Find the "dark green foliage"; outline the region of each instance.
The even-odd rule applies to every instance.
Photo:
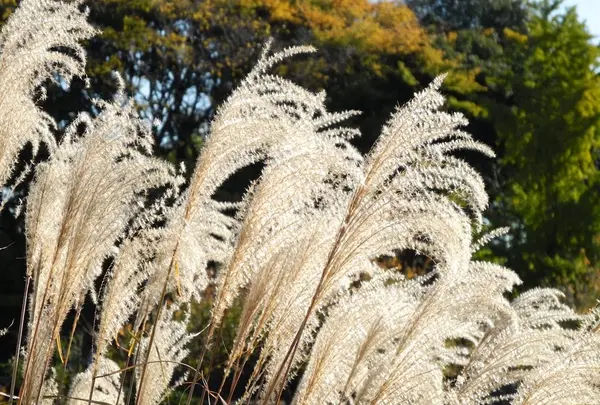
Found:
[[[564,284],[580,305],[592,305],[600,287],[598,283],[598,263],[600,252],[598,234],[600,223],[598,208],[598,156],[600,113],[600,80],[596,73],[600,51],[589,42],[591,38],[584,24],[580,22],[574,8],[557,15],[557,5],[545,2],[537,7],[529,25],[529,34],[526,41],[513,41],[506,46],[512,69],[498,78],[497,85],[503,88],[510,101],[509,105],[497,112],[496,128],[499,142],[503,147],[502,165],[504,181],[502,195],[498,197],[498,203],[507,220],[513,224],[514,236],[506,253],[511,260],[511,266],[528,270],[522,274],[528,279],[542,277],[548,282]]]
[[[487,28],[501,29],[508,27],[515,29],[524,28],[528,9],[525,1],[521,0],[407,0],[407,4],[411,7],[426,25],[434,25],[440,30],[448,31],[453,30]]]
[[[492,1],[414,0],[409,2],[424,23],[430,26],[437,45],[452,57],[461,60],[465,68],[480,67],[477,82],[484,87],[484,91],[456,94],[450,98],[452,107],[464,110],[470,117],[470,131],[487,143],[495,145],[500,158],[498,163],[480,161],[478,165],[486,177],[493,202],[487,215],[491,227],[510,225],[512,229],[508,237],[492,244],[491,253],[519,272],[528,287],[540,282],[562,285],[570,300],[582,308],[593,305],[600,289],[598,265],[599,253],[598,180],[598,121],[600,110],[600,82],[597,75],[599,50],[591,42],[591,37],[574,9],[562,10],[560,1],[542,1],[527,5],[517,1]]]

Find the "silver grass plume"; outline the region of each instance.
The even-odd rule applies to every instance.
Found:
[[[228,209],[240,207],[235,204],[220,203],[211,198],[218,187],[239,169],[272,156],[285,143],[289,143],[295,134],[285,130],[294,113],[302,109],[284,106],[286,102],[294,103],[308,92],[297,86],[287,86],[283,92],[285,81],[277,77],[266,75],[265,71],[281,59],[295,54],[314,51],[313,47],[294,47],[272,55],[267,54],[271,45],[267,45],[261,59],[255,68],[218,111],[197,163],[188,189],[179,202],[179,209],[172,212],[161,247],[157,249],[158,257],[145,294],[145,307],[159,303],[164,284],[167,283],[167,292],[177,292],[177,296],[183,303],[192,299],[199,300],[209,281],[206,272],[206,266],[209,261],[225,262],[231,254],[233,241],[238,227],[237,221],[222,212]],[[220,310],[216,310],[214,322],[219,323]],[[294,119],[298,123],[302,123],[306,113]],[[300,104],[314,110],[315,106],[307,104],[310,100]],[[227,293],[225,301],[230,302]]]
[[[72,381],[68,396],[68,405],[82,405],[88,402],[89,399],[98,403],[117,405],[123,405],[123,397],[119,397],[120,385],[120,370],[118,364],[111,360],[105,357],[101,357],[96,364],[92,364],[84,371],[76,375]],[[92,397],[89,396],[92,388],[92,383],[94,387]],[[94,374],[98,375],[97,379]]]
[[[224,136],[223,123],[226,118],[236,124],[230,130],[237,129],[241,135],[248,128],[261,128],[248,133],[248,137],[259,135],[258,141],[269,142],[259,157],[267,162],[262,175],[245,198],[244,207],[239,216],[242,223],[235,242],[235,250],[218,277],[211,328],[219,324],[223,313],[231,304],[241,288],[249,284],[257,299],[251,299],[252,291],[248,294],[234,352],[230,358],[230,365],[237,360],[252,332],[254,341],[268,330],[271,336],[280,333],[287,333],[290,343],[293,338],[293,328],[281,323],[289,312],[285,302],[294,300],[289,290],[292,285],[304,294],[302,300],[307,306],[313,293],[310,286],[317,286],[320,268],[325,264],[327,249],[318,254],[316,246],[329,246],[320,239],[331,238],[331,233],[309,224],[330,221],[331,228],[336,229],[333,217],[341,217],[352,187],[359,179],[361,157],[347,140],[358,134],[354,129],[333,126],[356,112],[348,112],[333,114],[326,111],[323,94],[311,93],[285,80],[263,73],[272,63],[281,58],[307,49],[293,48],[271,56],[266,53],[256,69],[227,103],[213,129],[213,136]],[[293,247],[299,239],[309,235],[308,228],[317,230],[320,234],[300,244],[306,248],[303,253]],[[262,139],[262,131],[272,131],[273,140]],[[260,356],[267,358],[272,349],[266,347]],[[254,286],[261,285],[261,280],[269,284],[263,288]],[[311,281],[306,279],[306,275],[317,278]],[[301,310],[292,314],[303,316]]]
[[[386,283],[390,282],[403,283],[402,280],[393,280],[386,274],[380,274],[361,287],[359,291],[340,298],[339,302],[327,312],[326,320],[320,329],[311,351],[310,358],[294,400],[295,404],[308,404],[317,402],[330,403],[342,402],[351,397],[356,390],[357,383],[366,380],[370,368],[374,367],[378,356],[384,356],[379,351],[391,352],[393,345],[393,331],[406,321],[414,311],[422,294],[417,283],[408,283],[404,285],[396,284],[386,288]]]
[[[145,208],[144,203],[149,190],[179,182],[173,167],[151,155],[153,139],[149,126],[138,118],[132,104],[120,91],[113,103],[99,102],[100,115],[93,120],[82,114],[67,130],[63,140],[50,161],[39,165],[31,189],[26,213],[27,259],[27,274],[33,279],[33,291],[30,301],[30,324],[27,345],[27,358],[23,388],[26,398],[37,393],[54,347],[53,343],[68,312],[82,304],[85,294],[90,293],[95,298],[94,281],[101,273],[103,261],[117,253],[116,242],[127,237],[128,229],[152,222],[152,216]],[[76,135],[83,125],[83,135]],[[104,318],[115,314],[103,313]]]
[[[45,89],[41,86],[48,80],[55,82],[69,83],[73,76],[84,76],[86,57],[80,41],[92,37],[96,32],[87,21],[87,11],[80,11],[82,1],[65,2],[53,0],[23,0],[4,26],[0,35],[0,137],[0,188],[10,179],[19,152],[27,143],[31,143],[35,154],[41,142],[45,143],[52,152],[56,148],[52,131],[55,126],[53,119],[38,107],[37,102],[45,97]],[[66,48],[70,53],[59,50]]]
[[[501,293],[511,288],[517,279],[514,274],[498,266],[483,268],[475,263],[467,281],[440,279],[430,286],[430,276],[409,280],[395,280],[384,272],[331,309],[311,351],[309,362],[296,398],[298,404],[313,404],[317,398],[326,398],[332,403],[353,398],[359,403],[404,403],[419,404],[442,403],[444,396],[444,368],[450,365],[463,363],[465,357],[462,347],[447,343],[459,339],[471,341],[478,335],[479,325],[489,319],[490,314],[507,312],[509,306]],[[483,284],[489,289],[485,292],[481,291]],[[429,306],[434,306],[436,311],[429,312]]]
[[[202,199],[192,198],[192,192],[188,189],[166,213],[167,225],[156,234],[155,245],[150,248],[154,253],[154,259],[146,263],[148,277],[148,281],[142,294],[141,309],[136,323],[138,327],[153,308],[160,304],[164,294],[172,293],[172,297],[183,303],[193,301],[202,301],[203,293],[210,282],[207,268],[210,261],[221,263],[230,255],[231,242],[238,225],[236,219],[227,215],[225,211],[237,208],[237,204],[221,203],[208,198]]]
[[[334,219],[342,217],[345,202],[350,196],[348,190],[360,177],[353,149],[340,147],[326,137],[321,138],[319,132],[315,132],[287,156],[270,160],[253,192],[232,260],[226,270],[234,280],[238,273],[241,286],[248,284],[241,320],[229,362],[238,360],[244,351],[253,350],[259,342],[263,343],[259,364],[269,359],[269,363],[280,364],[274,357],[278,353],[284,355],[280,348],[290,344],[293,340],[295,327],[302,322],[303,312],[313,296],[334,237],[324,223],[334,228],[342,224]],[[304,187],[293,187],[300,182]],[[261,342],[266,334],[270,338]],[[254,373],[260,373],[259,366]]]
[[[275,62],[298,53],[313,52],[311,47],[295,47],[270,55],[268,44],[259,63],[225,104],[215,122],[212,134],[233,143],[233,138],[242,136],[247,139],[242,149],[242,161],[245,165],[258,160],[267,159],[267,167],[263,179],[269,176],[281,176],[276,181],[289,180],[304,181],[305,187],[293,187],[280,184],[264,191],[259,190],[270,186],[257,185],[262,199],[251,193],[246,199],[251,205],[243,212],[245,219],[236,242],[236,247],[226,268],[219,275],[212,322],[218,324],[225,309],[230,306],[240,289],[248,283],[255,272],[252,267],[260,264],[260,255],[269,254],[269,247],[264,244],[285,246],[285,241],[276,239],[288,237],[293,231],[284,224],[295,221],[301,225],[302,217],[319,197],[331,198],[323,192],[327,176],[334,181],[339,174],[348,175],[349,164],[341,160],[345,157],[349,163],[361,159],[345,139],[355,135],[356,131],[346,128],[330,128],[334,124],[356,114],[352,111],[335,114],[327,112],[324,105],[325,93],[314,94],[288,81],[265,73]],[[277,186],[281,196],[266,193],[273,192],[272,188]],[[255,254],[259,255],[253,264],[247,261]],[[344,153],[340,152],[343,147],[348,147]],[[276,172],[282,169],[286,172]]]
[[[43,397],[40,400],[41,405],[52,405],[55,403],[55,399],[58,394],[59,390],[58,384],[56,380],[56,372],[55,368],[52,368],[49,373],[44,382],[42,388]]]
[[[100,301],[100,320],[97,332],[95,336],[95,357],[105,356],[112,340],[115,340],[119,331],[136,312],[139,308],[141,300],[139,294],[149,276],[148,263],[151,263],[154,250],[150,247],[162,236],[144,229],[140,234],[130,239],[125,240],[121,245],[107,276]]]
[[[580,332],[570,344],[558,351],[549,362],[542,367],[534,369],[524,377],[514,398],[512,405],[534,405],[555,404],[574,405],[599,403],[600,393],[600,335],[592,333]]]
[[[103,283],[100,312],[100,321],[96,338],[96,356],[104,356],[111,340],[115,338],[119,330],[140,308],[142,300],[140,293],[148,288],[147,281],[156,267],[155,259],[158,249],[167,237],[167,228],[157,226],[157,224],[165,222],[175,208],[169,205],[169,201],[178,198],[180,194],[180,187],[184,182],[183,177],[179,175],[171,176],[169,186],[160,194],[154,196],[154,202],[137,217],[128,236],[120,245],[114,257],[114,261]]]
[[[492,403],[500,399],[507,400],[512,399],[513,394],[505,394],[501,397],[490,395],[494,392],[500,392],[502,388],[518,383],[534,370],[546,365],[558,355],[559,351],[571,345],[580,332],[565,329],[561,326],[561,322],[576,322],[581,318],[559,301],[559,291],[542,289],[526,292],[511,303],[510,311],[500,313],[495,317],[490,318],[490,322],[482,327],[481,333],[473,342],[473,347],[468,352],[454,386],[449,390],[447,402],[452,404],[475,403]]]
[[[136,403],[143,405],[158,405],[173,387],[172,382],[175,369],[187,355],[188,351],[185,347],[190,340],[198,335],[187,333],[187,325],[189,321],[189,315],[185,315],[183,320],[175,320],[176,306],[161,311],[161,317],[156,320],[156,333],[152,342],[152,346],[149,346],[150,338],[144,338],[140,343],[140,349],[147,363],[143,365],[145,369],[145,377],[140,380],[140,369],[136,369],[138,376],[137,396]]]
[[[340,205],[344,207],[338,219],[329,217],[321,226],[339,223],[339,229],[331,245],[314,295],[304,308],[297,308],[302,314],[299,318],[304,320],[294,327],[296,338],[292,345],[301,348],[306,345],[310,329],[305,334],[303,330],[314,319],[317,310],[339,291],[341,285],[346,284],[360,273],[369,269],[371,260],[395,250],[413,249],[432,258],[438,263],[437,270],[443,279],[459,280],[468,267],[471,254],[471,216],[477,225],[481,220],[481,212],[487,205],[487,197],[481,177],[470,166],[448,153],[460,148],[470,148],[493,156],[491,150],[457,128],[467,123],[463,116],[439,111],[444,99],[438,91],[442,78],[438,79],[405,106],[398,109],[384,128],[381,136],[363,165],[363,174],[351,197]],[[276,345],[285,353],[280,364],[275,366],[274,380],[267,384],[266,394],[279,390],[285,382],[282,378],[298,361],[296,348],[288,350],[285,345]],[[420,316],[423,323],[435,318],[436,305],[428,303]],[[440,304],[452,283],[440,284],[440,291],[427,298]],[[463,201],[468,210],[442,193],[452,193]]]

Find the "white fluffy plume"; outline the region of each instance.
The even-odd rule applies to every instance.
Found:
[[[65,83],[69,83],[73,76],[84,76],[86,55],[80,41],[89,38],[96,32],[86,20],[87,13],[80,10],[82,1],[66,2],[51,0],[23,0],[15,12],[3,27],[0,39],[0,146],[0,187],[4,185],[11,175],[19,152],[27,143],[31,143],[35,154],[41,142],[45,143],[52,152],[56,148],[53,134],[54,120],[37,106],[37,102],[44,97],[45,89],[41,85],[48,80],[57,82],[57,74]],[[68,49],[69,53],[60,50],[61,48]]]

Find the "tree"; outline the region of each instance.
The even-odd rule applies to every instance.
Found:
[[[450,106],[466,113],[470,119],[470,130],[480,139],[492,146],[497,143],[492,112],[496,104],[510,104],[503,89],[498,87],[494,78],[508,74],[514,65],[511,56],[506,54],[507,44],[515,38],[522,39],[527,35],[530,6],[523,0],[502,0],[498,1],[482,0],[457,1],[453,0],[411,0],[407,3],[419,17],[422,24],[427,27],[434,45],[445,53],[447,58],[454,61],[461,68],[475,73],[473,80],[477,85],[468,86],[462,91],[451,91],[449,99]],[[477,165],[482,171],[488,184],[492,187],[492,195],[496,195],[498,187],[496,173],[497,169],[493,163],[478,161]]]
[[[528,10],[526,1],[522,0],[406,0],[407,5],[412,8],[420,19],[427,25],[436,26],[439,31],[447,32],[466,29],[470,30],[480,28],[490,28],[501,30],[507,27],[514,29],[524,29]]]
[[[596,72],[599,66],[600,50],[590,42],[591,37],[573,7],[561,14],[558,10],[558,2],[544,2],[539,4],[529,26],[529,35],[525,38],[515,37],[507,48],[512,61],[511,73],[497,79],[497,85],[504,89],[512,104],[497,111],[495,122],[499,143],[503,148],[503,192],[497,201],[497,212],[507,213],[515,232],[507,250],[511,265],[524,268],[531,272],[525,276],[528,281],[542,277],[548,282],[556,282],[566,285],[569,293],[577,299],[579,304],[590,305],[599,290],[598,269],[600,257],[600,227],[598,183],[598,148],[600,140],[600,79]]]

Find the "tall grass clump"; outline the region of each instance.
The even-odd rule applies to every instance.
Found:
[[[13,171],[19,151],[27,144],[45,144],[51,157],[33,168],[34,176],[25,205],[27,281],[11,387],[6,394],[16,404],[67,403],[155,405],[161,402],[174,388],[183,387],[181,402],[271,404],[293,394],[293,404],[565,404],[600,404],[600,327],[598,310],[581,316],[562,303],[560,291],[538,288],[511,299],[511,290],[521,282],[513,270],[472,259],[475,251],[505,230],[482,234],[483,214],[489,201],[480,175],[452,152],[466,148],[493,157],[493,152],[461,129],[468,123],[461,114],[443,112],[442,76],[393,113],[371,151],[363,157],[349,142],[359,131],[340,124],[358,112],[328,112],[324,93],[313,93],[268,72],[279,60],[315,50],[309,47],[295,47],[273,53],[268,43],[256,66],[219,110],[186,188],[182,171],[152,156],[152,126],[140,119],[121,86],[113,101],[96,101],[97,115],[80,114],[55,142],[53,121],[37,104],[48,80],[61,81],[84,75],[85,54],[79,42],[94,34],[78,1],[24,0],[0,34],[0,183],[10,188],[24,176]],[[87,295],[95,302],[98,312],[90,361],[64,388],[54,372],[70,360],[70,343],[62,342],[67,317],[77,320]],[[241,301],[241,316],[215,391],[210,383],[215,346],[227,312]],[[426,274],[410,278],[374,265],[376,258],[399,251],[416,251],[434,264]],[[214,194],[236,171],[259,161],[265,167],[239,203],[217,202]],[[133,325],[125,367],[111,358],[115,337],[126,323]],[[205,300],[212,304],[211,319],[200,331],[188,332],[192,304]],[[193,339],[201,341],[200,356],[184,363]],[[243,395],[233,395],[244,380]]]

